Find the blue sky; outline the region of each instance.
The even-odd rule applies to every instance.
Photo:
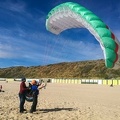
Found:
[[[39,66],[58,63],[63,62],[73,62],[78,61],[91,60],[104,59],[103,53],[97,40],[91,35],[87,29],[79,29],[79,28],[67,30],[63,32],[59,35],[55,35],[46,30],[45,24],[47,15],[50,10],[56,6],[60,4],[65,2],[69,2],[70,0],[0,0],[0,68],[15,66]],[[115,35],[120,41],[120,0],[72,0],[70,1],[78,3],[90,10],[103,20],[110,28]]]

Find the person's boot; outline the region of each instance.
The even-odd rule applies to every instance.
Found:
[[[20,113],[23,113],[23,110],[20,110]]]
[[[25,109],[23,109],[23,111],[28,111]]]
[[[30,110],[30,113],[33,113],[33,110]]]

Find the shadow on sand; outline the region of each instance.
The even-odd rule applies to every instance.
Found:
[[[55,112],[64,110],[69,111],[75,111],[77,109],[71,108],[54,108],[52,109],[42,109],[38,110],[44,112],[42,113]]]

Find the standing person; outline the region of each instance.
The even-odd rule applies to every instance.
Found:
[[[27,110],[25,108],[24,110],[25,98],[26,90],[28,90],[28,88],[26,86],[25,81],[26,83],[26,78],[23,78],[21,79],[22,81],[20,84],[19,99],[20,97],[20,104],[19,109],[20,107],[20,113],[22,113]]]
[[[0,92],[2,92],[2,85],[0,85]]]
[[[31,89],[33,93],[33,100],[32,105],[30,111],[30,113],[32,113],[36,111],[36,107],[38,102],[38,99],[39,89],[41,89],[46,86],[44,84],[38,85],[37,86],[37,81],[36,80],[32,80],[31,85]]]

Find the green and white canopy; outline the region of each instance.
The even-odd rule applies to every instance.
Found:
[[[65,30],[72,28],[85,28],[89,30],[91,34],[93,34],[96,39],[99,42],[104,54],[105,60],[105,64],[107,68],[119,68],[120,66],[120,44],[116,37],[115,36],[110,30],[106,24],[98,17],[90,11],[84,7],[76,3],[71,2],[67,2],[62,4],[61,4],[52,9],[48,14],[46,20],[46,29],[51,32],[55,34],[58,34]]]

